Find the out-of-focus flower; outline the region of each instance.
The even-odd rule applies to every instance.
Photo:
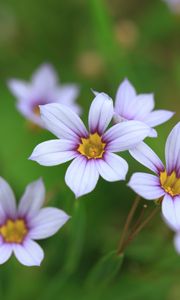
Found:
[[[100,174],[106,181],[113,181],[124,180],[128,169],[127,161],[112,152],[117,152],[127,150],[134,146],[145,138],[149,133],[149,126],[143,123],[136,121],[125,122],[117,124],[106,130],[113,116],[113,102],[105,93],[96,93],[96,96],[92,103],[90,108],[88,121],[89,125],[89,132],[86,128],[78,115],[68,108],[60,104],[50,104],[40,107],[41,116],[47,128],[60,139],[47,141],[40,144],[34,149],[30,159],[36,161],[40,164],[46,166],[51,166],[60,164],[68,161],[74,159],[67,170],[65,178],[66,183],[77,197],[91,192],[95,188]]]
[[[40,117],[39,106],[50,103],[61,103],[68,106],[73,110],[78,113],[80,113],[80,108],[75,101],[79,93],[79,86],[72,84],[67,84],[59,85],[58,80],[57,74],[52,66],[48,64],[43,64],[33,75],[30,83],[26,82],[20,80],[12,79],[8,81],[8,85],[11,91],[17,99],[17,108],[25,118],[38,125],[44,128],[44,125]]]
[[[99,54],[94,51],[88,51],[83,53],[78,57],[77,62],[77,69],[78,69],[80,73],[87,77],[92,78],[96,77],[103,73],[105,69],[105,65],[103,59]]]
[[[115,36],[118,43],[123,47],[129,49],[133,48],[136,44],[139,36],[139,31],[137,27],[136,23],[130,20],[122,20],[116,24],[115,31]]]
[[[120,85],[117,92],[115,100],[115,121],[120,122],[130,120],[137,120],[143,122],[152,128],[152,130],[149,136],[156,137],[157,133],[153,128],[154,127],[163,123],[170,119],[174,114],[173,112],[165,110],[157,110],[153,111],[155,103],[154,102],[154,94],[143,94],[137,95],[136,91],[130,82],[126,78]]]
[[[46,208],[40,208],[43,204],[45,196],[45,188],[41,179],[29,184],[26,188],[24,195],[23,194],[17,209],[14,195],[8,183],[2,178],[0,178],[0,264],[5,263],[10,257],[13,252],[20,263],[27,266],[39,266],[44,257],[44,253],[42,249],[34,240],[44,239],[53,235],[66,223],[69,217],[66,213],[59,209],[50,207]]]
[[[174,13],[179,14],[180,12],[180,0],[164,0],[162,1],[166,2],[169,7]]]
[[[172,130],[167,139],[165,148],[166,168],[156,154],[147,145],[142,142],[136,148],[131,150],[130,153],[135,159],[148,168],[153,171],[156,175],[149,174],[145,173],[137,173],[133,174],[128,185],[137,193],[146,199],[151,200],[158,199],[162,197],[162,213],[164,218],[171,228],[176,232],[180,232],[180,121]],[[179,247],[180,252],[180,239],[178,234],[175,240]]]

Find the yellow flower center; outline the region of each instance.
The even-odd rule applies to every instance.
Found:
[[[0,227],[0,233],[2,236],[5,242],[10,243],[21,243],[25,237],[28,231],[27,227],[24,220],[22,219],[13,220],[9,219],[10,220],[7,220],[5,224]]]
[[[97,134],[99,133],[93,133],[95,134],[90,134],[88,138],[81,138],[81,142],[79,146],[78,147],[77,151],[78,151],[83,155],[87,157],[88,159],[97,158],[102,158],[103,154],[105,150],[104,149],[106,145],[107,144],[103,143],[102,138]]]
[[[160,173],[160,182],[162,187],[166,192],[172,196],[175,196],[180,194],[180,178],[178,178],[175,171],[173,171],[169,176],[166,171],[164,171]]]
[[[36,116],[40,116],[40,110],[39,105],[35,105],[37,106],[34,106],[33,111]]]

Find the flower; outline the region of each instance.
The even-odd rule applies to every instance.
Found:
[[[8,183],[4,179],[0,177],[0,264],[5,263],[10,257],[13,252],[20,263],[27,266],[39,266],[44,257],[44,253],[42,249],[34,240],[43,239],[51,236],[57,232],[67,221],[69,217],[66,213],[59,209],[50,207],[46,208],[41,208],[45,197],[45,188],[42,180],[40,179],[29,184],[26,188],[24,195],[23,194],[17,209],[14,195],[12,190]]]
[[[118,124],[106,130],[113,116],[113,102],[105,93],[97,93],[93,101],[90,108],[88,121],[89,125],[89,132],[79,117],[72,110],[65,106],[60,104],[48,104],[40,107],[41,115],[47,129],[57,136],[59,139],[52,140],[41,143],[35,148],[30,158],[42,165],[47,166],[54,166],[74,159],[68,168],[65,177],[66,183],[74,193],[77,198],[92,191],[96,185],[100,174],[106,181],[113,181],[124,180],[128,169],[127,163],[124,159],[113,153],[129,149],[145,138],[149,132],[149,126],[143,123],[136,121],[131,121]]]
[[[150,200],[157,199],[162,197],[162,213],[164,218],[169,225],[175,232],[180,231],[180,122],[172,129],[172,130],[167,139],[165,148],[166,168],[163,164],[157,155],[146,144],[142,142],[134,149],[130,150],[130,154],[139,162],[151,170],[156,174],[155,176],[151,174],[143,173],[137,173],[133,174],[128,185],[137,193],[146,199]]]
[[[180,0],[164,0],[162,1],[166,2],[169,7],[173,12],[177,14],[180,13]]]
[[[136,91],[130,82],[126,78],[120,85],[117,91],[115,102],[115,121],[118,122],[129,120],[135,120],[143,122],[153,128],[154,127],[163,123],[170,119],[174,113],[170,111],[164,110],[157,110],[153,111],[154,105],[155,105],[154,100],[154,94],[143,94],[137,95]],[[150,133],[150,136],[155,137],[157,136],[157,132],[153,129]]]
[[[40,117],[39,106],[45,104],[54,102],[61,103],[70,107],[76,112],[80,114],[80,108],[75,102],[76,99],[79,93],[79,89],[77,85],[72,84],[60,85],[58,83],[58,78],[56,73],[52,66],[48,64],[44,64],[38,68],[38,69],[33,75],[30,83],[19,80],[13,79],[9,80],[8,83],[9,88],[14,95],[17,99],[17,108],[24,117],[41,127],[45,127]]]

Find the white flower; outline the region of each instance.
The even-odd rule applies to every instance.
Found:
[[[39,266],[44,257],[44,253],[42,249],[34,240],[44,239],[53,235],[66,223],[69,217],[66,213],[59,209],[50,207],[41,208],[45,198],[45,188],[41,179],[38,180],[28,185],[23,195],[17,208],[15,198],[13,192],[8,184],[4,179],[0,177],[0,264],[5,263],[10,257],[13,252],[20,263],[27,266]]]
[[[92,191],[96,185],[100,174],[106,181],[113,181],[124,180],[128,169],[127,163],[124,159],[113,153],[130,149],[145,138],[149,133],[150,127],[141,122],[135,121],[124,122],[111,127],[110,129],[106,130],[112,118],[114,113],[112,100],[105,93],[97,93],[95,98],[90,107],[88,120],[89,126],[89,132],[86,128],[78,115],[68,108],[60,104],[49,104],[40,107],[41,116],[47,129],[57,136],[59,139],[47,141],[40,144],[34,149],[30,159],[36,161],[40,164],[46,166],[54,166],[74,159],[68,168],[66,173],[65,180],[67,184],[75,194],[77,198]]]
[[[117,92],[115,100],[115,121],[120,122],[128,120],[135,120],[143,122],[152,128],[152,130],[150,133],[150,136],[155,137],[157,136],[157,132],[153,128],[165,122],[171,118],[174,114],[173,112],[165,110],[155,110],[153,111],[155,103],[154,102],[154,94],[143,94],[137,95],[136,91],[130,82],[126,78],[120,85]]]
[[[15,79],[8,80],[8,85],[11,91],[17,99],[17,108],[23,116],[32,122],[42,127],[45,127],[40,117],[39,110],[39,105],[57,102],[69,106],[73,110],[79,114],[80,112],[80,108],[75,101],[79,93],[79,89],[77,85],[69,84],[59,85],[58,80],[57,74],[52,66],[48,64],[43,64],[45,65],[40,66],[38,70],[32,75],[31,83]]]

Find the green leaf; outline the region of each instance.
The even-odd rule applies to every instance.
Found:
[[[98,262],[93,268],[90,272],[88,277],[87,280],[87,286],[93,286],[96,284],[98,284],[98,286],[106,285],[114,279],[121,267],[123,262],[124,255],[117,255],[117,251],[112,251],[101,258]]]

